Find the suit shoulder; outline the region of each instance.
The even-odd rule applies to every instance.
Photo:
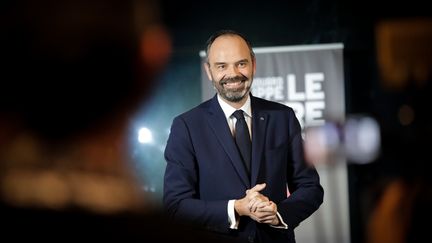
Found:
[[[207,110],[210,105],[211,99],[206,101],[205,101],[194,107],[176,116],[174,119],[180,119],[189,120],[198,116],[202,114],[203,111]]]
[[[293,112],[294,112],[292,108],[291,107],[284,104],[278,102],[272,101],[257,97],[254,97],[253,99],[254,105],[261,108],[261,109],[278,111]]]

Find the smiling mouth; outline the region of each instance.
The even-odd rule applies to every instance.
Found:
[[[236,81],[232,82],[228,82],[223,84],[225,86],[223,87],[230,88],[238,88],[242,86],[243,86],[244,81]]]

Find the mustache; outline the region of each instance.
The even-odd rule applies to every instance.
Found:
[[[244,75],[237,75],[239,76],[229,77],[225,77],[225,76],[220,79],[219,82],[222,85],[229,83],[241,81],[242,82],[246,81],[249,79]]]

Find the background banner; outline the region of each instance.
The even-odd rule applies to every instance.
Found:
[[[257,70],[252,87],[252,95],[285,104],[293,108],[303,128],[323,125],[328,120],[344,121],[345,115],[345,107],[343,65],[343,43],[328,44],[253,48],[256,55]],[[318,243],[350,242],[350,236],[347,171],[345,161],[335,161],[330,165],[321,165],[317,167],[324,190],[324,201],[320,209],[296,228],[296,238],[298,242]],[[206,75],[202,66],[202,99],[207,100],[214,96],[215,90]],[[201,50],[200,54],[203,64],[206,53]],[[335,158],[339,160],[346,160],[342,158]]]

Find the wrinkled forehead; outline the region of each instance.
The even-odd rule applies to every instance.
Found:
[[[251,61],[251,57],[248,45],[242,38],[236,35],[224,35],[215,39],[211,46],[209,50],[208,56],[208,60],[210,63],[219,62],[234,62],[246,59]]]

